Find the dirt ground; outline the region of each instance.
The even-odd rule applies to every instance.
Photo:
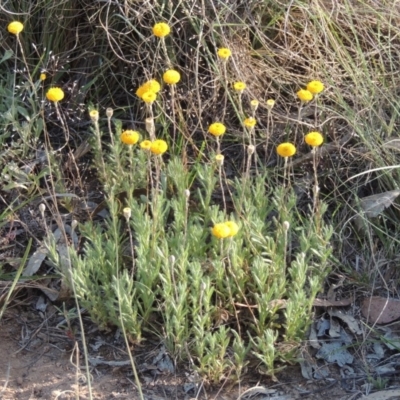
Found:
[[[39,298],[27,305],[10,305],[0,324],[0,400],[69,399],[89,399],[89,394],[85,371],[85,363],[81,347],[81,338],[77,323],[68,324],[61,310],[50,303],[43,312],[32,306],[38,304]],[[194,382],[192,373],[175,369],[174,364],[163,351],[160,343],[153,340],[146,340],[144,344],[136,348],[134,354],[145,398],[149,400],[174,399],[182,400],[199,399],[219,399],[223,400],[266,399],[286,400],[303,399],[331,399],[354,400],[363,398],[358,385],[346,385],[335,370],[335,366],[330,366],[331,373],[329,378],[318,381],[304,379],[299,366],[286,367],[277,377],[278,381],[274,382],[258,373],[256,368],[249,367],[240,385],[230,386],[211,387],[200,381]],[[94,399],[138,399],[139,397],[122,336],[115,328],[107,332],[101,331],[85,315],[85,330],[88,346],[90,372],[92,381],[92,394]]]

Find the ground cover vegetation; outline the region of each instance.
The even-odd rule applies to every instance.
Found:
[[[1,79],[0,188],[1,279],[16,283],[23,273],[29,255],[43,245],[49,253],[35,279],[44,271],[63,277],[63,284],[101,327],[119,326],[129,347],[145,340],[147,335],[158,336],[178,364],[188,365],[207,381],[238,380],[252,359],[259,370],[272,376],[288,362],[294,362],[302,339],[311,321],[313,302],[340,273],[350,286],[372,292],[378,287],[395,294],[399,273],[394,267],[398,251],[398,212],[395,204],[372,219],[361,210],[359,198],[398,189],[398,177],[399,8],[394,1],[300,1],[284,2],[264,0],[232,1],[135,2],[131,1],[98,2],[79,0],[8,1],[2,9],[0,69]]]

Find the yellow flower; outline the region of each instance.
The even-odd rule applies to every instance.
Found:
[[[239,227],[234,221],[230,220],[230,221],[225,222],[225,225],[230,229],[230,233],[229,233],[228,237],[232,237],[236,235],[238,233],[239,229]]]
[[[158,81],[154,80],[150,80],[146,82],[137,89],[136,94],[138,97],[142,98],[143,94],[149,91],[156,93],[160,92],[161,86]]]
[[[216,223],[212,229],[212,234],[219,239],[221,239],[229,237],[231,233],[231,228],[224,223]]]
[[[97,122],[99,119],[99,112],[97,110],[93,109],[94,110],[90,110],[89,114],[92,121]]]
[[[9,23],[7,28],[9,33],[16,35],[18,35],[24,29],[24,25],[20,22],[18,21],[14,21],[10,23]]]
[[[232,54],[230,50],[231,49],[225,48],[220,48],[217,53],[220,58],[223,59],[228,59],[231,55]]]
[[[312,81],[307,84],[307,90],[313,94],[315,95],[321,93],[324,89],[324,85],[322,82],[318,81]]]
[[[250,101],[250,105],[252,110],[256,111],[259,105],[259,101],[255,99]]]
[[[120,136],[120,138],[123,143],[128,145],[132,145],[136,144],[139,140],[140,136],[138,132],[137,131],[129,130],[125,130]]]
[[[273,99],[268,99],[266,102],[267,109],[270,110],[274,107],[275,103],[275,100]]]
[[[223,165],[224,160],[224,156],[221,154],[217,154],[215,157],[215,159],[218,165],[221,166]]]
[[[39,79],[40,77],[41,82],[42,81],[46,80],[47,77],[45,73],[41,73]]]
[[[147,103],[153,103],[156,99],[157,95],[154,92],[150,91],[146,91],[141,97],[144,102]]]
[[[279,156],[284,157],[284,158],[293,156],[296,152],[296,148],[292,143],[284,142],[286,143],[282,143],[276,147],[278,148],[276,149]]]
[[[172,70],[167,70],[163,75],[163,81],[168,84],[175,84],[179,82],[181,77],[179,72],[171,69]]]
[[[226,132],[226,128],[224,124],[217,122],[215,122],[209,126],[208,132],[213,135],[216,136],[220,136],[222,135]]]
[[[62,100],[64,97],[64,93],[62,89],[58,87],[53,87],[48,90],[46,94],[46,98],[50,101],[55,102],[55,103]]]
[[[324,142],[322,134],[316,131],[313,131],[305,135],[305,142],[309,145],[313,147],[317,147],[323,144],[323,140]]]
[[[297,93],[298,98],[303,102],[308,102],[312,100],[313,98],[313,94],[308,90],[300,89]]]
[[[251,117],[247,118],[243,122],[246,127],[253,128],[256,124],[257,122],[255,118]]]
[[[243,82],[239,81],[240,82],[235,82],[233,86],[235,90],[239,92],[243,92],[245,90],[246,86],[247,85]]]
[[[164,153],[168,150],[168,146],[166,142],[163,140],[157,139],[159,140],[156,140],[151,143],[150,150],[153,154],[160,155]]]
[[[150,150],[152,143],[150,140],[145,140],[140,143],[140,145],[141,149],[146,150]]]
[[[170,33],[171,30],[168,24],[166,23],[161,22],[156,24],[153,27],[153,32],[154,36],[161,38],[165,37],[166,36]]]

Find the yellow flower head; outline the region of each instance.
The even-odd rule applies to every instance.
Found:
[[[276,147],[278,148],[276,149],[279,156],[284,157],[284,158],[293,156],[296,152],[296,148],[292,143],[284,142],[286,143],[282,143]]]
[[[152,143],[150,140],[145,140],[140,143],[140,145],[141,149],[146,150],[150,150]]]
[[[312,100],[313,98],[313,94],[308,90],[300,89],[297,93],[298,98],[303,102],[308,102]]]
[[[243,122],[246,127],[253,128],[256,124],[257,122],[255,118],[251,117],[247,118]]]
[[[275,100],[273,99],[268,99],[266,102],[267,109],[270,110],[274,107],[275,103]]]
[[[9,23],[7,28],[9,33],[16,35],[18,35],[24,29],[24,25],[20,22],[18,21],[14,21],[10,23]]]
[[[226,128],[224,124],[217,122],[215,122],[209,126],[208,132],[214,136],[219,136],[223,135],[226,131]]]
[[[219,48],[217,53],[220,58],[225,60],[229,58],[230,57],[232,53],[231,53],[230,49],[226,48]]]
[[[225,222],[225,225],[230,229],[230,233],[229,233],[228,237],[232,237],[236,235],[238,233],[239,229],[239,227],[234,221],[230,220],[230,221]]]
[[[259,101],[255,99],[250,101],[250,105],[252,110],[256,111],[259,105]]]
[[[221,239],[229,237],[231,233],[231,228],[224,223],[216,223],[212,229],[212,233],[216,238]]]
[[[167,70],[163,75],[163,81],[168,84],[175,84],[179,82],[181,77],[179,72],[171,69],[172,70]]]
[[[56,103],[60,101],[64,98],[64,93],[62,89],[58,87],[53,87],[48,90],[46,94],[46,97],[48,100]]]
[[[309,145],[313,147],[316,147],[321,146],[324,140],[322,134],[316,131],[313,131],[305,135],[305,142]]]
[[[47,77],[45,73],[41,73],[39,79],[42,81],[46,80]]]
[[[128,145],[132,145],[136,144],[139,140],[140,136],[138,132],[137,131],[129,130],[125,130],[120,136],[120,138],[123,143]]]
[[[99,119],[99,114],[98,110],[93,109],[89,111],[89,114],[92,121],[97,122]]]
[[[233,84],[234,89],[238,92],[243,92],[245,90],[246,86],[247,85],[243,82],[239,81]]]
[[[166,36],[170,33],[171,30],[168,24],[166,23],[161,22],[156,24],[153,27],[153,32],[154,36],[161,38],[165,37]]]
[[[220,166],[222,166],[224,161],[224,155],[220,154],[217,154],[215,157],[216,163]]]
[[[151,91],[147,91],[141,96],[142,100],[146,103],[153,103],[155,101],[157,96],[156,93],[155,93]]]
[[[313,94],[315,95],[321,93],[324,89],[324,85],[322,82],[318,81],[312,81],[307,84],[307,90]]]
[[[137,89],[136,94],[138,97],[142,98],[143,94],[149,91],[156,93],[157,93],[160,91],[161,87],[160,83],[158,81],[154,80],[150,80],[146,82]]]
[[[164,153],[168,150],[168,146],[166,142],[163,140],[157,139],[159,140],[156,140],[151,143],[150,150],[153,154],[160,155]]]

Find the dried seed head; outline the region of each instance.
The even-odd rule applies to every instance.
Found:
[[[184,193],[185,193],[186,198],[189,198],[190,196],[190,190],[189,189],[185,189]]]
[[[123,214],[126,220],[127,220],[128,222],[131,217],[131,208],[127,207],[126,206],[123,210]]]
[[[106,109],[106,114],[107,118],[108,118],[110,119],[113,115],[113,109],[110,107]]]
[[[286,231],[288,231],[290,227],[290,223],[288,221],[284,221],[283,224],[283,229]]]
[[[247,148],[247,152],[250,157],[255,151],[255,146],[253,145],[249,145]]]

